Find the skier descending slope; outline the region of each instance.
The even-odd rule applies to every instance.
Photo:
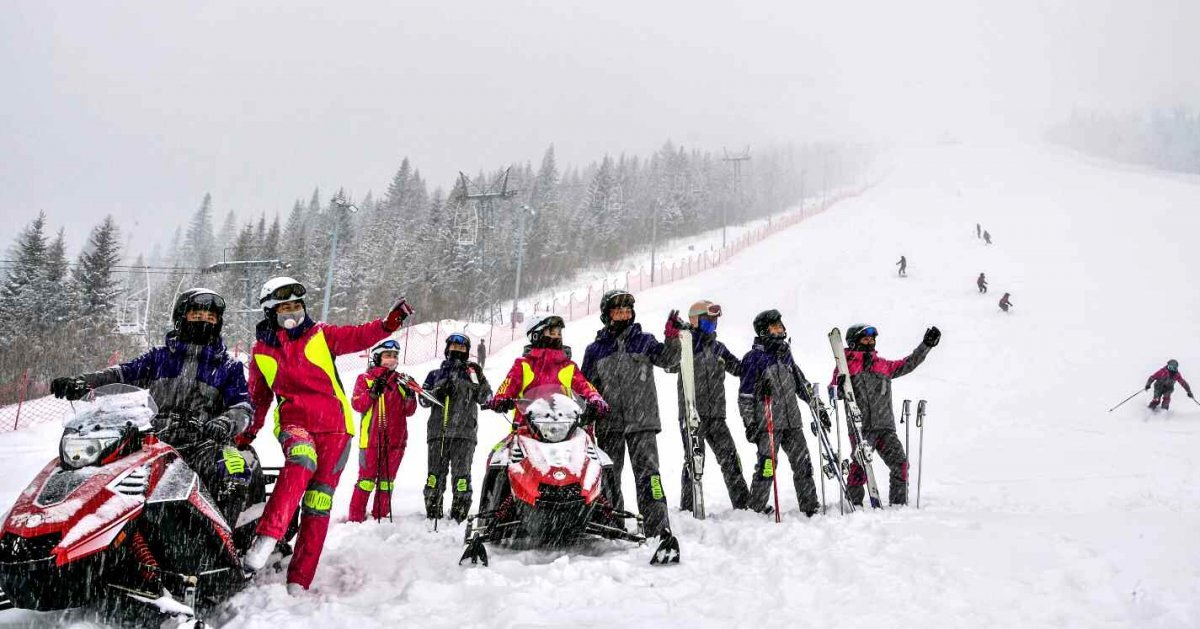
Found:
[[[720,306],[709,301],[699,301],[692,305],[688,314],[692,328],[696,411],[700,418],[700,436],[711,448],[720,467],[733,509],[746,509],[749,501],[749,490],[742,474],[742,469],[734,440],[726,422],[725,374],[740,376],[742,372],[741,361],[728,350],[724,344],[717,340],[717,325],[721,312]],[[681,480],[681,508],[686,511],[692,511],[691,476],[685,464]],[[680,422],[684,421],[683,373],[676,384],[678,389]],[[685,430],[684,435],[686,453],[688,448]],[[681,371],[673,367],[667,371]]]
[[[893,505],[904,505],[907,501],[908,460],[897,434],[891,395],[891,380],[910,373],[925,360],[929,351],[939,343],[941,334],[937,327],[929,327],[921,343],[909,356],[899,360],[886,360],[876,355],[875,344],[878,333],[874,326],[856,324],[847,328],[846,341],[848,347],[845,353],[851,382],[862,417],[861,431],[864,440],[873,446],[890,470],[889,485],[889,502]],[[849,473],[848,484],[849,499],[857,506],[862,506],[868,473],[854,460]],[[831,389],[837,387],[841,375],[835,367]],[[851,448],[858,446],[851,426]]]
[[[664,331],[665,343],[661,343],[635,323],[634,296],[625,290],[610,290],[601,298],[600,317],[605,327],[597,333],[596,340],[587,347],[582,366],[583,373],[597,388],[611,406],[610,416],[597,423],[597,444],[613,459],[612,500],[617,509],[623,509],[620,481],[627,447],[634,475],[639,511],[645,519],[646,534],[650,537],[673,538],[669,525],[666,497],[660,474],[656,434],[661,431],[658,400],[653,374],[654,367],[665,369],[677,365],[680,354],[679,332],[682,326],[676,310],[669,314]]]
[[[810,517],[820,510],[809,452],[803,433],[804,421],[797,398],[810,402],[812,388],[792,356],[785,327],[778,310],[767,310],[756,316],[753,325],[756,336],[752,350],[743,357],[738,405],[746,430],[746,438],[757,447],[757,460],[751,487],[750,509],[765,513],[772,513],[766,504],[771,490],[778,450],[782,446],[790,461],[800,509]],[[770,398],[774,424],[774,436],[768,434],[765,403]],[[819,419],[824,430],[828,430],[831,425],[828,415],[823,411]]]
[[[1178,360],[1170,359],[1165,366],[1152,374],[1147,380],[1145,387],[1147,391],[1154,385],[1153,398],[1149,405],[1150,409],[1157,410],[1161,402],[1161,410],[1169,410],[1172,394],[1174,390],[1175,383],[1179,382],[1185,390],[1189,398],[1195,398],[1189,385],[1179,371]]]

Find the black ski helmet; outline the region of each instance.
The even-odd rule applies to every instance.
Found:
[[[1167,367],[1168,371],[1173,372],[1178,372],[1178,361],[1174,359],[1167,360]]]
[[[854,348],[859,346],[859,341],[865,336],[869,336],[873,337],[878,336],[877,329],[871,325],[863,323],[851,324],[847,329],[845,340],[848,347]]]
[[[565,328],[565,323],[562,317],[553,313],[546,313],[546,314],[534,317],[526,324],[526,334],[532,347],[544,347],[548,345],[543,342],[545,332],[552,328],[557,328],[561,329]],[[561,347],[561,339],[559,343]]]
[[[777,323],[782,324],[782,317],[780,312],[774,309],[770,309],[759,313],[753,320],[753,327],[756,335],[761,338],[767,338],[769,335],[768,329],[772,324]]]
[[[600,316],[602,323],[606,326],[610,325],[611,319],[609,312],[613,307],[628,306],[633,309],[635,302],[634,296],[626,290],[620,289],[613,289],[606,292],[602,297],[600,303]],[[630,324],[636,319],[636,311],[634,311],[630,319]]]
[[[220,338],[226,304],[224,299],[214,291],[204,288],[193,288],[182,292],[177,298],[172,313],[172,322],[179,339],[186,342],[204,345],[210,344]],[[202,311],[215,313],[217,320],[216,324],[205,322],[188,322],[185,317],[189,311]]]
[[[444,357],[449,359],[449,345],[454,343],[465,345],[468,355],[472,346],[471,338],[462,333],[452,333],[446,337],[444,347]]]

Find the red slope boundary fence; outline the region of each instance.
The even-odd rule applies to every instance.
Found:
[[[765,224],[744,233],[724,247],[698,253],[671,263],[660,263],[652,280],[651,271],[644,266],[635,271],[627,271],[623,277],[588,283],[548,302],[534,302],[533,312],[554,312],[570,322],[597,313],[602,295],[610,289],[621,288],[635,293],[684,279],[722,265],[742,251],[768,238],[828,209],[840,201],[857,196],[863,192],[864,186],[832,196],[815,209],[806,210],[798,208],[772,218]],[[486,342],[488,355],[524,338],[524,327],[509,324],[463,323],[454,319],[421,323],[398,331],[393,337],[401,346],[401,365],[417,365],[439,358],[443,355],[445,335],[454,332],[463,333],[472,339],[474,350],[478,350],[480,341]],[[14,381],[0,386],[0,399],[16,399],[17,403],[0,407],[0,432],[7,432],[30,426],[58,421],[67,416],[71,408],[69,402],[48,396],[48,384],[31,380],[27,371]],[[337,361],[339,373],[357,374],[366,368],[367,357],[364,353],[342,356]],[[234,356],[243,362],[248,358],[240,345],[233,349]]]

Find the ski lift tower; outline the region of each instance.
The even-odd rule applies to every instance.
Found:
[[[512,199],[519,191],[508,189],[508,182],[511,168],[507,168],[492,183],[480,184],[471,181],[464,173],[460,172],[460,183],[461,197],[455,205],[455,229],[457,242],[461,247],[475,247],[477,269],[481,274],[487,263],[487,232],[496,228],[496,202]],[[492,295],[488,283],[481,281],[475,284],[473,302],[478,305],[487,307],[491,317]]]
[[[743,152],[731,155],[728,150],[724,150],[724,156],[722,161],[729,163],[732,169],[731,176],[732,190],[735,202],[741,205],[743,201],[742,194],[742,162],[750,160],[750,150],[748,145]],[[722,204],[722,247],[726,247],[726,231],[728,223],[728,204]]]

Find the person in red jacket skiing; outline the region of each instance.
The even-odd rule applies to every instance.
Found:
[[[416,410],[416,394],[403,384],[396,368],[399,362],[399,343],[388,338],[371,349],[369,369],[357,378],[352,401],[353,409],[362,414],[359,435],[359,469],[358,480],[350,503],[348,520],[352,522],[364,522],[367,503],[373,492],[375,497],[371,517],[378,519],[390,517],[392,485],[405,451],[407,440],[407,420]]]
[[[1186,391],[1188,397],[1195,399],[1189,384],[1184,379],[1179,371],[1178,360],[1170,359],[1165,366],[1152,374],[1146,381],[1145,390],[1149,390],[1154,385],[1153,398],[1149,405],[1149,409],[1156,410],[1161,405],[1162,410],[1168,410],[1170,405],[1172,393],[1176,382],[1180,383]]]
[[[262,427],[271,404],[275,401],[275,432],[285,455],[285,463],[256,530],[258,535],[242,560],[248,571],[261,570],[284,534],[298,507],[302,507],[302,516],[295,552],[287,573],[288,593],[298,594],[308,589],[315,574],[327,531],[334,490],[347,460],[355,428],[353,412],[333,360],[338,355],[364,351],[399,328],[413,310],[403,298],[398,299],[385,318],[354,326],[336,326],[312,320],[307,314],[304,301],[306,290],[302,283],[286,276],[269,279],[260,290],[260,302],[265,318],[258,324],[247,383],[255,418],[243,439],[252,439]]]

